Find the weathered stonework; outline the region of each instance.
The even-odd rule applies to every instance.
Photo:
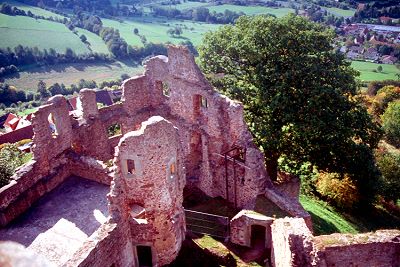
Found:
[[[81,91],[77,104],[78,110],[69,115],[67,100],[62,96],[53,97],[36,111],[32,119],[34,135],[33,160],[15,172],[11,183],[0,189],[0,240],[18,233],[20,218],[24,216],[24,223],[29,222],[29,212],[38,211],[37,203],[61,189],[71,190],[71,183],[83,178],[87,179],[80,188],[79,194],[88,193],[88,198],[74,197],[74,201],[86,210],[87,222],[91,221],[91,227],[99,227],[85,232],[86,225],[81,210],[59,210],[50,203],[61,203],[58,198],[41,208],[54,214],[53,223],[43,221],[43,233],[38,226],[30,232],[31,240],[25,240],[31,249],[40,253],[54,264],[69,266],[140,266],[141,250],[149,249],[151,265],[161,266],[174,260],[180,249],[186,230],[184,211],[182,206],[184,186],[199,188],[210,197],[223,197],[239,209],[247,209],[238,213],[231,221],[231,242],[244,246],[252,246],[252,226],[265,227],[264,247],[268,252],[271,247],[274,266],[332,266],[337,263],[350,267],[349,253],[360,254],[360,262],[365,263],[368,254],[360,250],[365,247],[385,267],[390,260],[398,264],[399,247],[397,239],[389,239],[398,232],[392,232],[377,240],[369,240],[361,244],[324,245],[328,237],[312,237],[311,217],[301,206],[298,200],[299,183],[294,178],[274,185],[269,178],[264,165],[264,155],[255,145],[244,121],[242,104],[231,100],[215,91],[205,78],[186,48],[171,46],[168,51],[168,57],[158,56],[147,61],[144,74],[123,81],[121,102],[99,109],[96,102],[96,92],[87,88]],[[265,198],[285,213],[296,218],[281,219],[254,213],[257,196]],[[106,217],[100,210],[98,198],[105,186],[111,186],[107,201],[110,216]],[[70,232],[64,236],[61,229],[64,225]],[[59,237],[62,244],[58,244],[53,236]],[[29,231],[29,225],[24,224],[24,231]],[[74,246],[67,246],[69,237]],[[384,250],[388,256],[378,256]],[[340,259],[335,260],[335,255],[340,255]]]
[[[358,235],[346,234],[336,234],[317,236],[312,235],[303,219],[299,218],[286,218],[276,220],[272,225],[272,264],[276,267],[308,267],[315,266],[322,267],[345,266],[358,266],[395,267],[400,266],[400,230],[381,230],[374,233],[356,234]]]
[[[126,134],[121,138],[116,150],[116,156],[114,160],[116,167],[113,183],[109,197],[110,203],[111,217],[113,221],[129,221],[131,236],[131,242],[134,247],[141,246],[147,246],[151,247],[153,257],[152,261],[154,266],[160,266],[170,263],[177,255],[185,235],[185,219],[182,205],[183,197],[183,189],[185,185],[185,177],[181,145],[179,140],[178,131],[171,123],[160,117],[153,117],[143,123],[141,129]]]

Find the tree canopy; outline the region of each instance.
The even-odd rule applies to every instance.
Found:
[[[356,97],[357,85],[355,78],[358,74],[342,56],[334,51],[333,44],[334,33],[323,26],[309,21],[304,18],[291,15],[278,19],[268,16],[259,15],[251,17],[241,16],[234,25],[226,25],[213,32],[207,33],[199,50],[201,66],[207,74],[218,73],[223,75],[210,75],[215,85],[228,95],[243,102],[245,108],[247,121],[258,145],[264,150],[268,173],[273,179],[277,176],[278,159],[283,158],[296,163],[310,162],[320,170],[341,173],[349,173],[357,181],[362,177],[367,179],[362,184],[371,189],[371,178],[377,173],[372,150],[380,139],[380,130]]]
[[[385,132],[386,138],[390,144],[394,145],[395,147],[400,148],[400,100],[396,100],[398,101],[391,102],[382,116],[383,128]]]

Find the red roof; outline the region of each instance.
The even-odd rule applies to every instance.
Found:
[[[9,113],[3,125],[4,126],[6,126],[11,127],[10,122],[11,121],[16,118],[18,118],[17,115],[13,114],[14,113]]]
[[[0,135],[0,144],[7,143],[14,143],[24,139],[32,139],[33,135],[33,129],[32,125],[31,125],[24,127],[11,132]]]

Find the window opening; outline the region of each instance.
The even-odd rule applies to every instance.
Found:
[[[163,95],[169,97],[170,97],[171,90],[170,89],[168,84],[166,83],[162,83],[162,87]]]
[[[200,96],[200,101],[201,101],[200,103],[201,107],[206,108],[208,108],[208,103],[207,98],[206,98],[202,96]]]
[[[113,124],[107,128],[107,133],[109,138],[112,137],[117,136],[115,135],[120,135],[122,133],[121,129],[121,125],[118,123],[114,123],[116,124]]]
[[[135,161],[133,160],[127,160],[127,173],[131,175],[132,175],[136,174],[135,165]]]
[[[171,179],[175,179],[174,178],[177,172],[176,160],[174,156],[173,158],[171,158],[168,164],[167,174],[167,178]]]
[[[48,117],[48,121],[50,130],[51,132],[52,138],[57,138],[59,134],[58,129],[57,131],[56,121],[54,116],[51,112]]]

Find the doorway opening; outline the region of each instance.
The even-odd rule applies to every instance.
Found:
[[[266,239],[266,228],[265,226],[257,225],[252,225],[251,228],[251,247],[254,248],[265,248],[266,244],[265,245]]]
[[[152,251],[150,246],[137,246],[136,249],[137,249],[137,253],[139,265],[139,267],[151,267],[153,266],[152,261]]]

